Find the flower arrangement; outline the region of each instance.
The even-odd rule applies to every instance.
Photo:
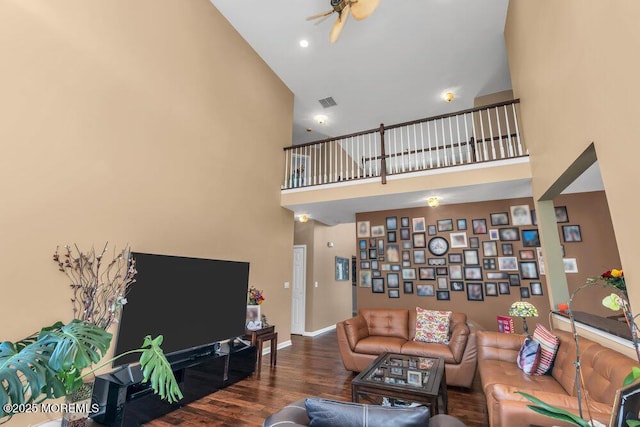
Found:
[[[617,289],[624,294],[625,297],[627,297],[627,292],[625,279],[623,270],[613,269],[603,272],[600,276],[593,278],[587,278],[587,284],[596,284],[599,282],[604,282],[603,285],[613,287]]]
[[[252,286],[251,285],[248,291],[248,301],[249,305],[258,305],[262,304],[264,300],[265,300],[264,295],[262,290],[258,290],[256,287]]]

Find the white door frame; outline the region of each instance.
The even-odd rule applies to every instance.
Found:
[[[307,245],[293,245],[293,269],[292,282],[291,315],[291,334],[296,334],[303,335],[305,331],[306,309],[306,261]]]

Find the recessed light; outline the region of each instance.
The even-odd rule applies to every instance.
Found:
[[[300,39],[299,45],[304,48],[308,47],[309,45],[309,44],[308,40],[304,39],[302,39],[301,41]]]
[[[318,115],[314,117],[315,122],[321,125],[326,123],[328,118],[327,117],[326,115]]]

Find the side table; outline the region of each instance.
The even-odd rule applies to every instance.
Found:
[[[246,336],[251,339],[251,345],[257,346],[257,373],[260,374],[262,361],[262,356],[263,344],[266,340],[270,342],[270,365],[275,367],[277,360],[277,343],[278,333],[274,331],[276,326],[272,325],[256,330],[246,330]]]

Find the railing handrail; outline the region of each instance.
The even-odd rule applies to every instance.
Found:
[[[384,125],[382,124],[376,128],[344,135],[338,136],[291,146],[283,147],[284,152],[285,151],[293,149],[297,149],[343,139],[351,138],[381,131],[381,128],[388,130],[405,126],[453,117],[484,110],[520,103],[520,98],[500,102],[479,107],[476,107],[456,112],[443,114],[401,123],[390,125]]]

